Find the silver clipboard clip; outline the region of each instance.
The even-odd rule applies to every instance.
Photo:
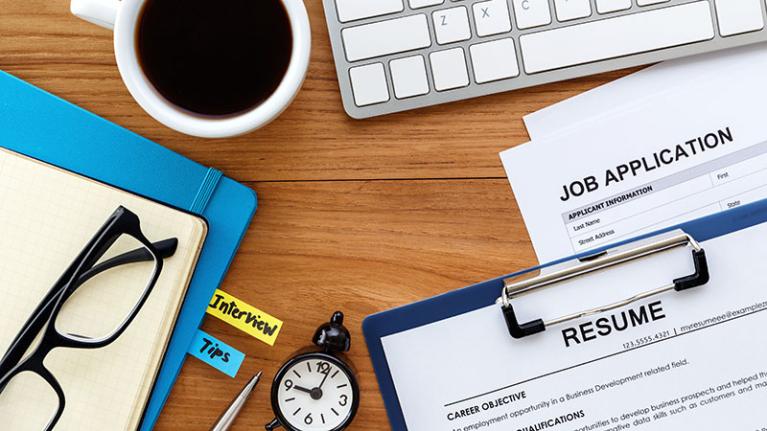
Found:
[[[707,284],[710,278],[705,252],[694,238],[681,230],[674,230],[667,233],[624,245],[588,256],[574,259],[542,270],[506,279],[501,297],[498,301],[502,306],[502,310],[511,336],[516,339],[524,338],[544,331],[549,327],[623,307],[638,301],[674,290],[678,292]],[[540,319],[525,323],[519,323],[511,301],[520,297],[568,280],[672,249],[679,247],[691,247],[695,271],[692,275],[673,280],[670,284],[638,294],[622,301],[546,321]]]

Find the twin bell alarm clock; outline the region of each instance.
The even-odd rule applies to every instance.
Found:
[[[340,431],[346,429],[354,419],[359,405],[359,386],[351,366],[342,357],[343,353],[349,351],[351,341],[350,332],[343,326],[344,314],[336,311],[330,321],[318,328],[313,338],[313,342],[320,350],[296,355],[287,361],[277,373],[274,379],[271,394],[271,402],[276,418],[264,427],[267,431],[271,431],[281,427],[288,431]]]

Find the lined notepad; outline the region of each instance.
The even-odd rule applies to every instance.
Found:
[[[165,261],[161,275],[149,299],[127,331],[113,344],[101,349],[55,349],[44,362],[63,387],[67,402],[64,415],[55,430],[70,431],[134,430],[138,427],[199,255],[207,232],[206,224],[201,218],[5,150],[0,149],[0,356],[6,351],[23,324],[57,279],[118,206],[123,206],[139,216],[143,233],[152,242],[174,237],[180,241],[176,253]],[[4,430],[37,431],[24,416],[29,410],[22,399],[17,405],[2,405],[0,409]],[[122,300],[116,294],[112,301]],[[119,160],[114,167],[119,170]]]

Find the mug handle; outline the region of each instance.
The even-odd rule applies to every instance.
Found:
[[[71,0],[70,9],[72,14],[84,20],[108,29],[113,30],[117,14],[121,1],[119,0]]]

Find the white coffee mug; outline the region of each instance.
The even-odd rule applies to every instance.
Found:
[[[281,0],[286,8],[292,28],[293,44],[290,62],[286,73],[276,91],[264,102],[248,111],[234,116],[218,117],[200,115],[176,106],[163,97],[150,82],[140,67],[136,45],[136,33],[140,16],[145,0],[71,0],[71,12],[82,19],[114,31],[114,46],[117,63],[122,78],[131,94],[143,109],[158,121],[171,128],[183,133],[204,138],[220,138],[241,135],[262,127],[276,118],[288,107],[300,89],[308,68],[311,46],[311,31],[307,12],[302,0]]]

